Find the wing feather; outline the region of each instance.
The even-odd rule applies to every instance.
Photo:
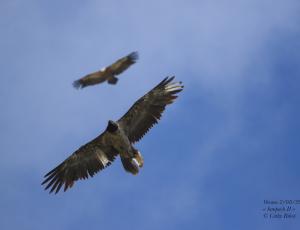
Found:
[[[183,90],[183,86],[181,82],[171,82],[174,80],[174,76],[172,77],[167,77],[156,86],[150,91],[138,100],[118,122],[125,132],[129,139],[133,143],[139,141],[153,126],[153,125],[157,124],[161,117],[166,105],[171,104],[177,98],[176,94]]]
[[[108,68],[110,72],[114,75],[118,75],[127,69],[133,64],[136,63],[136,62],[138,58],[138,52],[133,52],[118,60],[110,66]]]
[[[103,142],[103,134],[98,137],[90,142],[82,146],[69,157],[59,165],[45,175],[42,185],[46,184],[45,190],[50,188],[50,193],[54,192],[58,193],[64,184],[64,191],[72,187],[75,181],[92,177],[98,172],[106,167],[110,165],[117,155],[111,148],[106,146]]]
[[[87,75],[73,82],[73,86],[78,89],[80,88],[84,88],[84,87],[93,85],[101,83],[107,80],[108,77],[112,75],[104,69]]]

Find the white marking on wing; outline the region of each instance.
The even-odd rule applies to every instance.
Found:
[[[109,161],[107,157],[103,151],[99,150],[98,152],[97,150],[97,156],[100,162],[105,166],[109,163]]]
[[[172,85],[169,85],[166,87],[165,88],[166,91],[172,91],[183,88],[181,85],[174,84],[170,84]]]

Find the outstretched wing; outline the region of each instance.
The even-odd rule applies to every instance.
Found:
[[[54,190],[56,194],[61,188],[64,184],[64,191],[73,186],[74,182],[80,179],[87,179],[89,176],[92,177],[99,171],[110,165],[117,155],[110,147],[106,146],[103,142],[103,134],[98,137],[90,142],[82,146],[69,157],[59,165],[55,168],[45,175],[45,179],[42,183],[42,185],[46,184],[45,190],[51,188],[50,192],[51,194]]]
[[[166,105],[171,104],[177,97],[178,92],[182,91],[183,87],[182,82],[172,82],[175,77],[167,77],[155,87],[145,95],[138,100],[129,110],[118,122],[119,124],[125,132],[131,142],[133,143],[140,140],[154,124],[158,123],[158,121],[161,117]]]
[[[136,62],[138,58],[138,52],[133,52],[128,55],[118,60],[114,63],[108,67],[108,70],[114,75],[118,75],[127,69],[133,64],[136,63]]]
[[[101,83],[107,80],[108,77],[112,75],[108,72],[107,73],[107,69],[103,69],[103,70],[98,71],[87,75],[73,82],[73,86],[78,89],[79,88],[84,88],[84,87],[93,85]]]

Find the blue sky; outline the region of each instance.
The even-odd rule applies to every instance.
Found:
[[[0,140],[1,148],[0,175],[1,183],[0,212],[0,229],[13,229],[135,229],[300,229],[300,206],[296,206],[298,218],[291,220],[267,220],[262,217],[263,199],[300,199],[299,173],[300,129],[299,89],[300,31],[300,2],[296,0],[262,0],[136,1],[71,1],[3,0],[0,4],[0,49],[1,75],[0,96]],[[145,157],[145,166],[136,177],[124,172],[119,160],[92,179],[78,183],[68,192],[53,196],[44,191],[40,184],[43,175],[79,147],[103,131],[109,119],[118,120],[139,97],[168,75],[176,75],[177,79],[184,82],[185,88],[176,102],[166,110],[160,123],[156,126],[136,146]],[[140,51],[140,61],[121,76],[116,87],[105,84],[77,91],[72,86],[72,81],[99,68],[132,51]]]

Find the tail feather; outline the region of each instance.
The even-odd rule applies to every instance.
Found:
[[[139,170],[139,165],[136,159],[134,158],[129,158],[121,157],[121,161],[125,170],[128,172],[133,174],[134,175],[138,174]]]

